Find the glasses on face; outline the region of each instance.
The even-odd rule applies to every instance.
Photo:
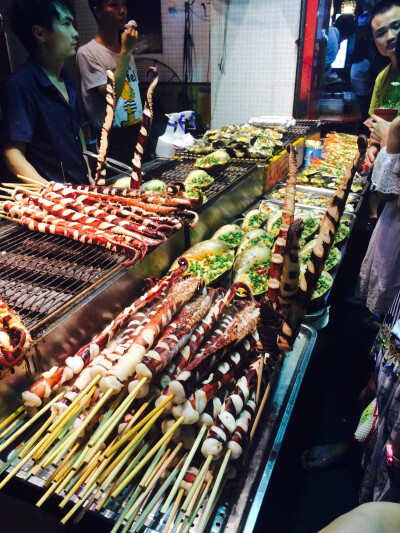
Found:
[[[399,33],[400,29],[400,20],[394,20],[389,26],[381,27],[383,28],[378,28],[373,34],[375,39],[381,41],[386,39],[389,32],[390,32],[396,35]]]

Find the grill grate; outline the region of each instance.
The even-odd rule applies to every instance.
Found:
[[[197,159],[184,156],[178,159],[174,159],[165,161],[161,161],[158,165],[151,168],[144,173],[146,181],[153,179],[160,179],[166,183],[169,184],[175,181],[183,181],[191,171],[195,170],[194,163]],[[220,170],[211,173],[215,181],[204,191],[209,200],[222,192],[233,183],[240,179],[256,168],[256,164],[247,160],[243,161],[232,161]]]
[[[16,224],[3,222],[0,229],[0,294],[19,315],[34,337],[43,330],[51,314],[52,319],[57,310],[74,300],[95,283],[103,279],[116,269],[121,262],[125,260],[125,256],[55,235],[36,233]]]

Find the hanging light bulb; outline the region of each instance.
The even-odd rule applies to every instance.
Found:
[[[354,0],[344,0],[341,5],[341,14],[354,14],[356,7],[356,1]]]

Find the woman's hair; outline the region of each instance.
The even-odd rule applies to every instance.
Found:
[[[73,13],[72,7],[69,0],[13,0],[9,9],[9,15],[12,29],[29,53],[33,52],[36,46],[36,41],[33,35],[32,28],[35,24],[45,27],[48,31],[53,31],[53,21],[59,18],[59,14],[57,8],[63,10]]]

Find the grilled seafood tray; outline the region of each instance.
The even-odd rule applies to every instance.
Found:
[[[296,185],[296,204],[300,207],[314,207],[319,208],[327,206],[336,191],[323,188],[311,187],[300,185]],[[283,204],[283,199],[285,191],[285,184],[279,183],[270,190],[266,196],[266,198],[272,202]],[[346,205],[345,212],[354,213],[358,213],[364,196],[354,193],[350,193]],[[319,202],[320,197],[322,197],[320,203]]]
[[[342,176],[333,176],[323,175],[317,172],[306,176],[299,176],[298,178],[296,187],[299,185],[311,187],[315,188],[321,188],[335,191],[340,183]],[[367,192],[369,186],[369,182],[364,179],[356,176],[353,181],[351,191],[356,194],[363,195]]]
[[[119,268],[126,257],[94,246],[90,246],[61,236],[33,232],[15,223],[4,221],[0,224],[0,294],[19,315],[34,337],[38,335],[48,323],[74,303],[92,287],[108,277]]]
[[[272,375],[270,395],[260,421],[255,438],[244,456],[245,468],[242,463],[231,461],[230,476],[218,500],[205,531],[233,533],[253,530],[273,471],[303,378],[309,362],[318,333],[309,325],[302,325],[292,351],[277,368],[277,372]],[[41,491],[51,473],[52,469],[43,469],[35,476],[31,476],[27,482],[23,478],[31,466],[29,461],[17,475],[19,482],[24,484],[25,489],[23,493],[27,493],[31,485]],[[104,520],[109,523],[110,530],[119,516],[117,509],[122,509],[130,497],[129,492],[124,502],[114,508],[112,502],[101,515],[93,505],[90,511],[93,519],[102,521],[102,529],[104,529]],[[166,518],[155,512],[160,507],[157,501],[153,511],[150,512],[144,525],[146,532],[162,532],[166,524]],[[189,531],[195,533],[199,525],[208,500],[205,499]],[[0,460],[2,466],[6,458],[4,453]]]
[[[164,160],[158,160],[143,172],[144,180],[159,179],[168,184],[178,181],[184,181],[188,174],[195,169],[194,165],[196,158],[184,156],[178,159]],[[204,191],[208,199],[212,199],[227,189],[232,184],[246,176],[256,168],[256,163],[249,160],[243,161],[239,160],[237,161],[232,161],[225,166],[219,169],[213,174],[214,182],[208,187]]]
[[[335,242],[335,246],[339,248],[341,253],[341,257],[339,263],[329,271],[332,279],[329,289],[325,293],[318,297],[313,299],[308,309],[309,313],[305,318],[307,322],[314,312],[315,313],[326,307],[338,270],[343,260],[346,250],[347,244],[357,216],[351,213],[344,212],[341,219],[340,228],[345,229],[345,237]],[[325,214],[325,210],[306,205],[307,206],[301,206],[296,203],[295,214],[295,219],[299,214],[304,216],[304,213],[309,213],[309,216],[312,217],[321,219]],[[276,202],[266,199],[257,202],[242,215],[245,216],[247,212],[258,208],[261,202],[270,206],[275,210],[281,208]],[[240,224],[240,221],[234,222]]]

